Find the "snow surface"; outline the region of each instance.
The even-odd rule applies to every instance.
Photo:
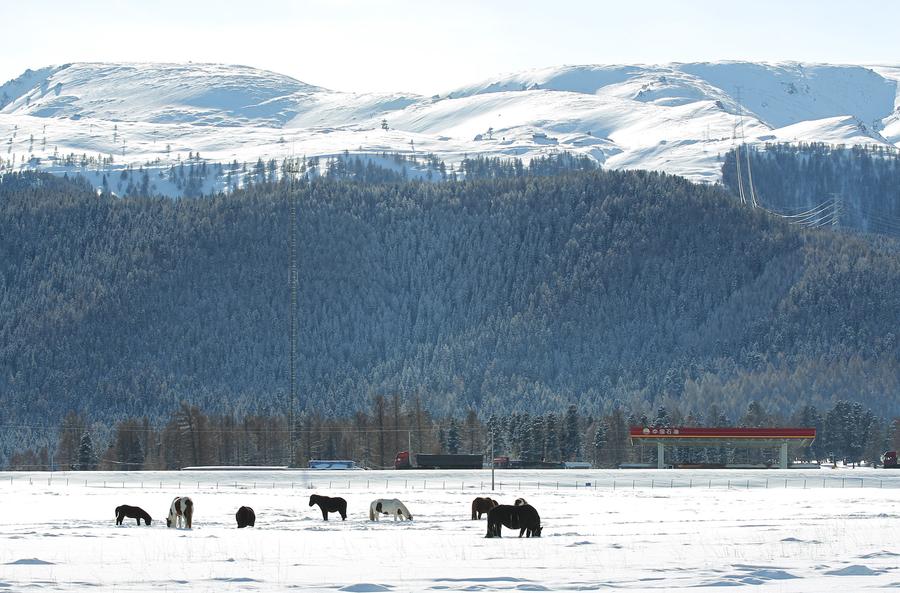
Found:
[[[15,473],[0,473],[0,489],[5,511],[0,518],[0,591],[218,591],[574,591],[607,590],[649,591],[745,589],[754,591],[813,592],[879,590],[900,587],[900,546],[896,537],[900,472],[866,469],[839,469],[768,471],[497,471],[497,492],[490,493],[490,471],[310,471]],[[544,537],[521,540],[505,528],[503,539],[484,539],[486,523],[469,519],[471,498],[488,494],[507,504],[522,495],[541,513]],[[410,522],[368,521],[368,502],[379,497],[397,497],[405,502],[416,519]],[[196,508],[193,530],[166,529],[163,519],[173,496],[191,495]],[[347,498],[349,519],[322,521],[318,508],[307,506],[311,492]],[[155,518],[152,527],[114,524],[114,507],[123,504],[140,505]],[[233,514],[241,504],[255,508],[257,527],[237,530]]]
[[[30,71],[0,87],[0,158],[15,168],[43,168],[62,173],[54,155],[114,156],[115,164],[104,169],[108,176],[126,166],[164,170],[193,151],[212,163],[253,162],[290,156],[332,156],[348,151],[370,155],[382,152],[433,153],[452,165],[470,154],[528,159],[563,150],[588,155],[606,167],[654,169],[684,175],[696,181],[719,181],[722,156],[743,136],[748,142],[787,141],[900,146],[900,67],[783,63],[716,62],[643,66],[561,66],[501,76],[430,97],[402,94],[361,94],[332,91],[271,72],[240,66],[209,64],[78,63]],[[171,185],[160,181],[157,192],[178,193]],[[225,189],[224,181],[205,186],[206,191]],[[98,185],[103,171],[87,175]]]

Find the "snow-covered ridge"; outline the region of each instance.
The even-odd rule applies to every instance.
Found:
[[[450,163],[472,154],[524,158],[564,150],[588,155],[608,167],[659,169],[707,182],[719,179],[719,157],[743,135],[751,143],[770,141],[822,141],[830,143],[900,145],[900,67],[784,63],[714,62],[691,64],[553,67],[501,76],[430,97],[402,94],[360,94],[328,90],[277,73],[241,66],[216,64],[76,63],[30,71],[0,88],[0,169],[58,165],[54,157],[71,153],[114,158],[115,166],[155,163],[167,166],[192,152],[223,163],[276,159],[289,155],[321,156],[349,152],[432,152]]]

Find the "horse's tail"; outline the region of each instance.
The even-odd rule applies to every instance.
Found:
[[[377,504],[373,501],[370,505],[369,513],[369,517],[371,521],[375,521],[375,504]]]
[[[476,521],[477,517],[477,499],[476,499],[472,501],[471,510],[471,519]]]

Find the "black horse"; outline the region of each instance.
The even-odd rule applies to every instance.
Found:
[[[248,526],[255,527],[255,514],[253,509],[247,506],[243,506],[238,509],[235,516],[238,528],[243,528]]]
[[[346,511],[347,505],[346,500],[340,497],[330,497],[314,494],[310,496],[309,503],[310,507],[317,505],[319,506],[325,521],[328,521],[328,512],[336,512],[340,513],[342,520],[346,520]]]
[[[116,522],[117,525],[122,525],[125,517],[132,518],[136,518],[138,527],[141,523],[141,519],[144,519],[146,525],[150,527],[152,519],[148,513],[139,507],[124,505],[115,508]]]
[[[502,505],[495,507],[488,512],[487,538],[501,537],[501,526],[506,526],[507,528],[520,530],[519,537],[540,537],[542,529],[537,511],[531,505],[525,504],[516,506]]]

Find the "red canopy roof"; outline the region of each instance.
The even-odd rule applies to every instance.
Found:
[[[807,440],[816,438],[816,428],[781,427],[773,428],[703,427],[671,427],[659,428],[638,426],[630,428],[630,436],[633,440],[642,438],[655,440],[664,439],[689,439],[694,438],[717,439],[790,439]]]

